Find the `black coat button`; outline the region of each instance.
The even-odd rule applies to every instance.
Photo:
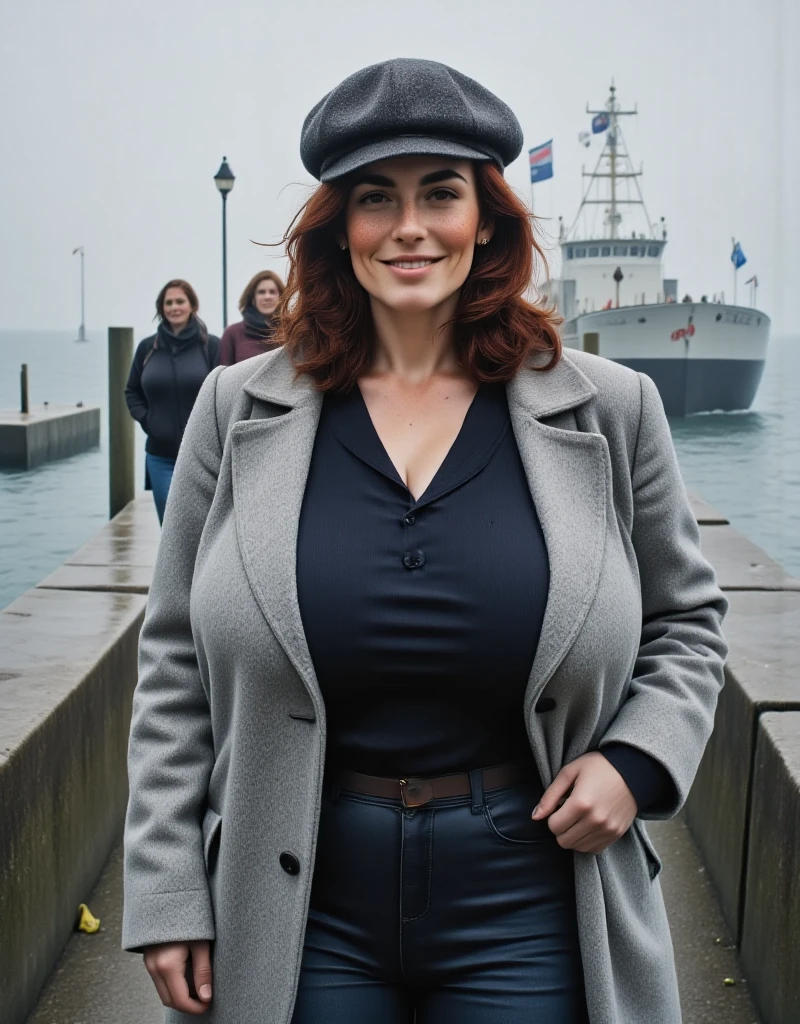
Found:
[[[417,517],[413,514],[408,514],[403,517],[402,522],[404,526],[410,526],[414,525]]]
[[[414,569],[422,567],[425,563],[426,559],[424,553],[420,550],[415,550],[413,551],[407,551],[403,556],[403,564],[408,569]]]
[[[554,698],[546,696],[540,698],[535,707],[535,711],[538,713],[546,713],[556,708],[556,702]]]
[[[282,852],[279,858],[279,862],[284,871],[290,875],[297,875],[300,871],[300,862],[296,856],[288,852]]]

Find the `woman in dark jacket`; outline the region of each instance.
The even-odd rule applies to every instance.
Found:
[[[209,334],[198,314],[199,304],[196,292],[187,281],[176,279],[168,282],[161,290],[155,302],[159,326],[156,334],[141,341],[135,354],[125,391],[127,404],[131,414],[141,425],[146,434],[146,473],[154,498],[160,522],[162,522],[176,459],[185,428],[200,387],[208,374],[219,362],[219,339]]]
[[[273,316],[278,306],[285,286],[281,278],[274,271],[266,270],[256,274],[246,286],[239,300],[239,309],[243,317],[242,321],[227,328],[221,337],[220,364],[231,365],[278,347],[273,340],[274,326]]]

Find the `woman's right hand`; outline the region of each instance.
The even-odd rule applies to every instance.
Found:
[[[182,1012],[198,1015],[205,1013],[212,999],[212,974],[210,956],[210,941],[204,940],[185,943],[167,943],[148,946],[144,951],[144,963],[154,983],[163,1005]],[[192,998],[187,977],[190,971],[193,982],[193,987],[199,998]]]

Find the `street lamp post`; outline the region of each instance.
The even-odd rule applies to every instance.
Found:
[[[79,333],[77,341],[84,342],[87,340],[85,334],[85,297],[84,274],[84,246],[79,246],[73,250],[72,255],[80,253],[81,269],[81,323],[79,329]]]
[[[215,183],[221,195],[222,201],[222,264],[223,286],[223,328],[227,327],[227,247],[226,224],[226,202],[228,194],[234,186],[235,178],[227,162],[227,158],[223,155],[223,160],[218,171],[214,177]]]

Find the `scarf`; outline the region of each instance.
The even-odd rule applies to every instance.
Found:
[[[252,338],[256,338],[266,343],[269,342],[274,330],[273,322],[271,314],[266,316],[260,313],[252,304],[248,304],[243,312],[243,319],[245,326],[245,334]]]

